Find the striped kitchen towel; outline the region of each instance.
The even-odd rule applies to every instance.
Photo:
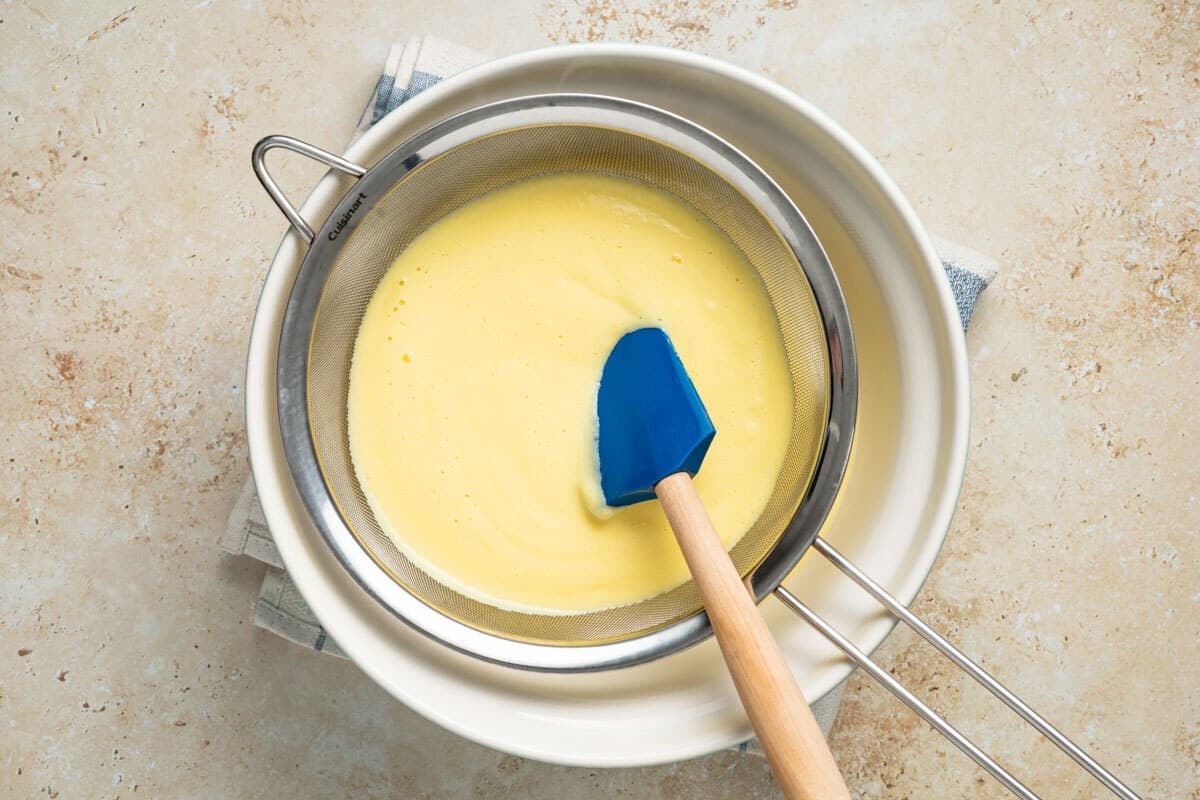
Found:
[[[254,610],[254,623],[300,645],[322,652],[345,657],[334,641],[329,637],[286,573],[259,504],[252,478],[246,484],[230,516],[220,547],[228,553],[249,556],[267,564],[268,568]],[[416,36],[392,48],[371,100],[364,111],[357,127],[356,136],[402,103],[446,77],[483,61],[486,57],[480,53],[431,36]],[[956,299],[964,332],[980,294],[996,273],[995,261],[960,245],[935,240],[935,248],[940,254],[947,277]],[[841,698],[844,683],[811,705],[822,731],[827,734],[832,726]],[[739,745],[738,750],[761,753],[755,740]]]

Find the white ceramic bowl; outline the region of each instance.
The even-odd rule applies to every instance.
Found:
[[[371,165],[397,144],[436,121],[479,104],[525,94],[565,90],[615,95],[656,105],[699,123],[741,148],[789,192],[824,244],[845,291],[858,347],[860,376],[859,417],[848,476],[822,534],[906,603],[915,597],[938,553],[954,509],[966,456],[968,396],[964,345],[955,305],[927,236],[897,188],[859,144],[808,103],[764,78],[716,60],[672,50],[628,45],[573,45],[528,52],[488,63],[446,80],[395,110],[350,147],[347,159]],[[283,308],[305,246],[290,232],[276,253],[260,299],[250,342],[247,382],[247,423],[252,467],[263,508],[288,571],[327,630],[362,669],[405,704],[461,735],[499,749],[547,761],[594,766],[642,765],[691,758],[741,741],[753,735],[713,641],[646,665],[603,673],[554,675],[524,672],[478,661],[430,641],[381,608],[344,572],[306,516],[286,469],[276,413],[275,358]],[[808,554],[785,584],[866,652],[878,646],[895,622],[815,554]],[[852,668],[830,645],[772,599],[762,609],[807,697],[819,698],[845,678]],[[307,220],[323,221],[349,184],[332,174],[319,183],[301,209]]]

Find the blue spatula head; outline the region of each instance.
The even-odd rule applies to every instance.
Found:
[[[665,331],[649,326],[624,335],[613,348],[604,366],[598,393],[597,410],[599,422],[598,442],[601,485],[607,505],[616,507],[629,505],[654,498],[654,487],[660,480],[674,473],[685,471],[694,476],[698,471],[715,434],[715,429],[695,388]]]

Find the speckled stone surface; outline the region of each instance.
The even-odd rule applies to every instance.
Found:
[[[973,423],[966,484],[948,542],[916,607],[1150,798],[1200,798],[1200,474],[1196,460],[1200,379],[1200,11],[1195,3],[1089,3],[1071,8],[1011,2],[943,2],[905,11],[889,3],[703,2],[512,2],[54,2],[0,1],[0,360],[6,371],[0,421],[0,788],[2,797],[774,797],[777,791],[762,761],[725,753],[674,766],[614,771],[559,768],[513,758],[455,738],[393,702],[350,664],[299,650],[247,622],[262,565],[219,556],[215,541],[247,471],[242,416],[244,351],[257,291],[284,224],[249,172],[248,149],[261,134],[290,131],[331,146],[347,140],[392,40],[424,30],[499,54],[555,41],[622,39],[682,46],[729,59],[797,89],[847,127],[889,168],[931,230],[998,257],[1003,273],[978,308],[969,340]],[[831,742],[857,798],[1002,798],[1005,792],[867,678],[853,679]],[[1083,773],[947,664],[899,631],[878,653],[884,664],[1050,798],[1103,797]],[[280,179],[288,187],[309,186],[320,170],[281,158]]]

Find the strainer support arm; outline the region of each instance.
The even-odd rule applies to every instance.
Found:
[[[818,536],[811,546],[903,622],[999,699],[1074,760],[1115,795],[1123,800],[1142,800],[1138,795],[1010,690],[909,610],[823,538]],[[779,586],[774,594],[859,666],[921,716],[952,743],[975,761],[1012,793],[1023,800],[1037,800],[1037,796],[967,738],[837,631],[785,587]]]

